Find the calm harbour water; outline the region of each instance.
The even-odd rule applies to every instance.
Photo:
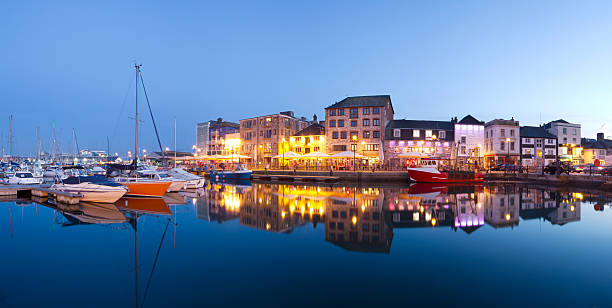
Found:
[[[517,186],[479,186],[471,187],[416,185],[400,188],[345,187],[250,184],[246,185],[216,185],[197,192],[167,195],[164,200],[140,199],[122,200],[115,205],[84,204],[58,209],[53,206],[27,201],[0,201],[1,254],[0,307],[47,306],[130,306],[134,307],[203,306],[254,306],[277,307],[314,306],[573,306],[612,306],[612,266],[612,212],[607,202],[594,195]]]

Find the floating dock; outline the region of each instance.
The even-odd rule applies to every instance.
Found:
[[[0,196],[9,196],[17,198],[24,197],[29,197],[33,196],[39,198],[53,198],[56,202],[66,204],[78,204],[83,196],[82,194],[66,192],[51,189],[49,185],[0,185]]]

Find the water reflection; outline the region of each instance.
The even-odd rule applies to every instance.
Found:
[[[57,205],[48,203],[46,199],[33,199],[33,201],[55,209],[62,216],[56,222],[64,226],[82,224],[98,224],[102,225],[127,224],[137,231],[138,218],[143,215],[166,216],[176,224],[176,212],[183,204],[193,204],[197,218],[206,221],[222,223],[237,219],[242,226],[269,232],[290,233],[297,228],[311,225],[314,229],[323,224],[324,240],[347,250],[389,253],[395,228],[449,228],[454,231],[460,230],[469,235],[477,231],[486,224],[496,229],[518,227],[521,220],[527,221],[537,219],[559,225],[580,221],[581,203],[587,200],[595,204],[595,210],[603,210],[603,205],[610,202],[605,196],[555,190],[514,185],[463,186],[422,184],[415,184],[405,188],[389,187],[350,187],[264,184],[244,185],[212,184],[201,190],[177,194],[168,194],[163,199],[147,198],[124,198],[113,204],[82,203],[77,205]],[[19,201],[13,204],[23,207],[29,205],[29,201]]]
[[[486,224],[494,228],[516,228],[521,220],[541,219],[557,225],[580,221],[580,209],[584,196],[579,193],[560,192],[539,188],[524,187],[517,185],[467,186],[448,186],[417,184],[404,188],[372,188],[269,184],[239,185],[228,185],[214,184],[207,188],[203,197],[194,199],[197,218],[221,223],[237,219],[242,226],[269,232],[290,233],[297,228],[308,225],[317,228],[320,224],[324,225],[326,241],[350,251],[390,252],[393,230],[399,228],[449,228],[455,231],[460,229],[469,235]]]

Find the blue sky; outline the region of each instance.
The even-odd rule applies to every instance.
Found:
[[[81,148],[105,149],[107,135],[111,140],[111,152],[125,152],[133,147],[133,95],[134,61],[141,63],[145,81],[164,145],[173,146],[173,117],[177,118],[178,150],[189,150],[195,142],[195,123],[221,117],[232,120],[289,110],[310,118],[315,113],[321,117],[323,108],[347,96],[377,94],[391,94],[397,118],[445,120],[471,114],[482,120],[515,117],[524,125],[534,125],[560,118],[583,124],[583,136],[593,137],[604,122],[612,123],[612,1],[371,1],[307,1],[300,3],[292,1],[192,1],[139,2],[135,1],[4,1],[0,6],[0,55],[1,131],[6,148],[9,114],[15,117],[16,153],[32,153],[35,128],[40,126],[43,148],[49,149],[52,122],[65,152],[72,149],[72,131],[74,127]],[[156,148],[150,118],[146,117],[143,124],[142,143],[149,151]]]

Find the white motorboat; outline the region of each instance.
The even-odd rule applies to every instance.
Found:
[[[177,192],[185,188],[186,182],[185,180],[175,178],[166,172],[158,170],[142,170],[137,173],[146,178],[159,181],[170,182],[170,186],[167,188],[167,192]]]
[[[114,203],[126,194],[128,190],[123,186],[114,186],[102,185],[86,182],[85,183],[71,184],[67,184],[61,183],[52,185],[51,188],[55,190],[64,191],[62,192],[78,193],[83,195],[80,201],[102,203]]]
[[[174,178],[186,181],[185,188],[188,189],[195,189],[203,187],[205,184],[205,178],[190,173],[181,168],[174,168],[169,170],[168,169],[168,174]]]
[[[39,178],[35,178],[31,172],[25,171],[18,171],[4,181],[8,184],[26,185],[41,184],[43,179]]]

